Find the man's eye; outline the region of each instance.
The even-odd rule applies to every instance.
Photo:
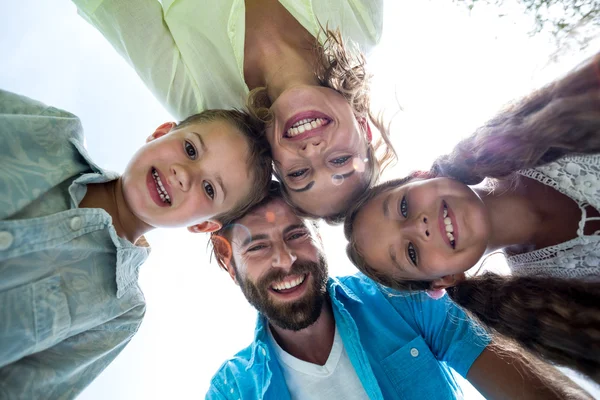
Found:
[[[407,202],[405,196],[403,196],[401,200],[399,210],[401,215],[405,218],[407,218],[408,213]]]
[[[248,249],[247,248],[247,252],[253,252],[261,250],[267,247],[266,245],[260,244],[255,246],[254,246]]]
[[[214,189],[212,185],[209,182],[205,181],[203,183],[204,189],[207,195],[212,199],[214,199],[215,195]]]
[[[407,251],[409,258],[415,267],[418,263],[417,253],[412,243],[409,243],[407,247]]]
[[[185,141],[184,145],[184,149],[187,155],[190,159],[195,160],[197,156],[197,153],[195,148],[192,143],[188,142],[190,141]]]
[[[309,169],[305,168],[303,169],[302,169],[289,173],[287,176],[291,178],[298,178],[304,175],[308,170]]]
[[[349,155],[347,156],[339,157],[332,160],[330,162],[336,166],[340,166],[346,164],[346,162],[352,157]]]
[[[288,238],[288,240],[294,240],[302,238],[306,236],[308,234],[305,232],[298,232],[291,234]]]

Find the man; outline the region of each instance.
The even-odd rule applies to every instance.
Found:
[[[211,238],[217,260],[239,286],[248,300],[260,312],[253,343],[224,363],[212,380],[207,399],[369,399],[444,399],[460,397],[460,391],[448,367],[466,377],[485,397],[519,399],[589,398],[583,391],[553,368],[531,360],[505,349],[499,356],[487,335],[446,298],[434,300],[422,295],[408,295],[381,289],[362,274],[338,278],[329,278],[319,236],[312,224],[299,218],[281,198],[278,188],[275,184],[268,198],[234,223],[213,234]]]

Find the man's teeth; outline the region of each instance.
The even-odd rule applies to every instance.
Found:
[[[290,281],[286,281],[277,283],[272,285],[272,289],[279,291],[293,288],[299,285],[304,281],[306,276],[302,274],[302,276]]]
[[[451,245],[453,248],[455,247],[454,230],[451,219],[448,216],[447,206],[445,204],[444,206],[443,213],[445,228],[446,234],[449,240]]]
[[[292,137],[297,135],[311,130],[322,126],[327,124],[327,119],[317,118],[315,119],[303,119],[293,124],[287,131],[285,136]]]
[[[156,185],[157,191],[161,199],[164,203],[171,204],[171,200],[159,176],[157,171],[153,167],[152,172],[152,174]]]

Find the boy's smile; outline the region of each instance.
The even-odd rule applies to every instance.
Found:
[[[148,173],[147,184],[149,192],[151,197],[154,201],[159,207],[170,207],[172,204],[172,191],[169,184],[167,179],[164,179],[164,175],[160,173],[160,171],[153,167],[152,167]]]

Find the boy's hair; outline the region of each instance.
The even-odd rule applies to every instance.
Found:
[[[357,188],[350,198],[354,198],[361,194],[365,189],[377,183],[381,174],[389,165],[397,160],[397,154],[391,142],[389,125],[384,123],[380,115],[375,115],[371,112],[370,89],[370,75],[367,70],[365,57],[360,51],[348,48],[343,39],[339,30],[331,30],[321,27],[321,34],[325,35],[325,40],[322,45],[317,38],[315,45],[315,51],[317,55],[317,64],[315,68],[315,74],[321,86],[335,90],[345,98],[351,107],[356,118],[363,118],[380,132],[381,138],[367,145],[367,161],[365,167],[365,175],[362,186]],[[267,95],[266,87],[251,90],[248,100],[248,107],[251,113],[266,123],[272,119],[269,109],[271,103]],[[300,216],[314,218],[322,218],[330,224],[340,223],[343,219],[345,212],[324,216],[319,216],[309,213],[294,204],[284,185],[283,190],[283,198],[295,211]]]
[[[231,209],[213,217],[224,226],[244,215],[252,206],[258,203],[263,199],[267,192],[272,173],[272,162],[269,145],[264,134],[264,123],[245,111],[234,109],[227,110],[221,109],[211,109],[191,116],[180,122],[174,129],[176,130],[194,124],[217,121],[224,121],[229,123],[242,133],[248,145],[248,152],[247,163],[253,183],[251,192]]]
[[[232,231],[238,220],[242,218],[244,215],[269,203],[274,200],[282,198],[281,183],[274,181],[270,181],[266,195],[258,202],[247,209],[245,213],[232,220],[227,224],[223,224],[222,228],[210,233],[210,240],[208,244],[211,248],[211,252],[218,264],[220,268],[226,271],[228,270],[227,266],[228,262],[235,268],[233,259],[228,259],[221,250],[224,244],[230,247]]]

